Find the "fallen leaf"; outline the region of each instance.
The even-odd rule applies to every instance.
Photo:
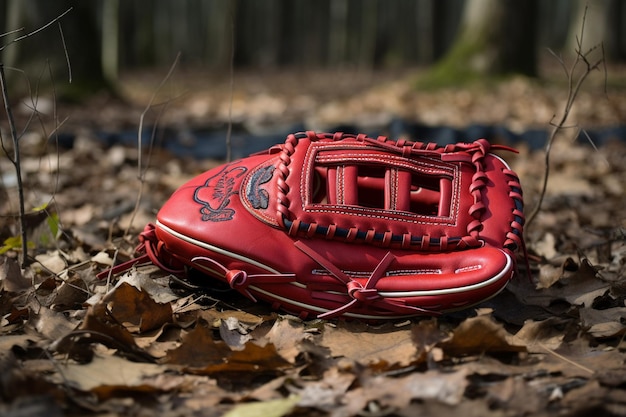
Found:
[[[199,315],[209,323],[211,323],[232,317],[236,319],[241,323],[243,323],[251,327],[255,327],[260,324],[264,322],[264,318],[260,316],[255,315],[245,311],[239,310],[222,310],[211,309],[207,310],[203,310]]]
[[[271,400],[263,402],[256,402],[239,404],[223,415],[223,417],[257,417],[261,416],[266,417],[281,417],[290,414],[294,409],[298,403],[299,399],[297,396],[289,396],[289,397],[282,399]]]
[[[247,342],[252,338],[245,326],[239,322],[235,317],[229,317],[220,321],[219,331],[221,339],[233,350],[243,350]]]
[[[147,294],[156,302],[160,304],[170,303],[180,298],[177,294],[174,293],[169,285],[169,277],[157,277],[154,273],[162,275],[162,271],[152,264],[152,266],[133,268],[121,277],[117,283],[116,287],[127,284]]]
[[[139,360],[151,362],[155,359],[138,347],[132,334],[122,325],[111,317],[109,310],[104,302],[100,302],[95,305],[90,307],[87,312],[79,329],[71,332],[56,342],[54,348],[59,352],[68,354],[73,358],[80,361],[90,361],[93,356],[92,344],[99,343],[103,345],[117,350],[121,353]]]
[[[31,280],[24,278],[21,271],[18,261],[15,259],[4,256],[0,256],[0,280],[3,290],[12,293],[18,293],[32,288],[33,284]]]
[[[508,333],[501,324],[497,323],[492,317],[486,315],[482,315],[467,319],[454,329],[450,338],[436,345],[442,349],[450,356],[466,355],[490,353],[515,352],[524,352],[526,348],[523,344],[516,340],[514,336]]]
[[[611,284],[597,277],[597,271],[587,259],[583,259],[580,264],[577,270],[566,277],[562,277],[553,285],[548,288],[540,289],[533,288],[520,280],[513,280],[509,283],[509,287],[524,304],[531,305],[536,305],[545,307],[549,306],[557,300],[562,300],[567,302],[572,305],[587,306],[591,306],[594,300],[610,290]]]
[[[534,242],[533,247],[537,254],[547,259],[553,259],[557,254],[555,247],[556,240],[554,234],[549,232],[544,235],[542,239]]]
[[[523,378],[511,377],[507,377],[501,381],[489,381],[486,390],[486,399],[491,409],[503,409],[505,410],[514,409],[522,415],[536,415],[538,410],[542,408],[543,404],[546,400],[542,398],[531,388]]]
[[[624,370],[624,355],[616,350],[605,350],[601,348],[594,348],[589,345],[589,341],[584,338],[580,338],[567,343],[563,343],[560,347],[549,354],[551,355],[544,360],[562,364],[562,374],[567,377],[577,377],[588,378],[598,372],[603,372],[611,370]]]
[[[44,272],[49,272],[54,274],[58,274],[67,268],[67,262],[65,258],[57,251],[47,253],[34,256],[37,262],[33,264],[33,268],[38,269],[43,269]]]
[[[279,355],[274,346],[270,344],[263,346],[259,346],[254,343],[248,342],[243,350],[239,351],[233,351],[230,355],[226,356],[222,362],[209,364],[203,368],[200,372],[205,374],[226,373],[246,373],[250,374],[259,373],[269,373],[274,374],[279,373],[283,370],[289,368],[290,364]]]
[[[616,307],[600,310],[589,308],[581,308],[579,312],[582,324],[589,330],[586,331],[594,337],[598,338],[619,336],[626,331],[626,324],[623,323],[626,319],[626,307]]]
[[[58,311],[74,310],[80,306],[87,300],[89,293],[87,286],[81,277],[77,274],[72,274],[68,279],[64,280],[62,284],[57,288],[56,293],[50,307]]]
[[[557,349],[561,344],[565,336],[561,325],[568,323],[568,319],[562,319],[557,317],[553,317],[548,319],[540,321],[528,320],[520,330],[515,334],[515,338],[525,345],[529,352],[539,352],[543,353],[547,349]]]
[[[159,303],[155,301],[145,292],[141,291],[127,283],[123,282],[112,291],[104,297],[103,302],[107,304],[111,314],[119,323],[131,323],[137,326],[140,333],[159,328],[166,323],[173,322],[171,305],[168,303]]]
[[[203,320],[198,320],[194,328],[190,331],[183,335],[180,346],[175,349],[168,351],[164,363],[175,364],[191,368],[202,368],[212,363],[223,363],[232,350],[224,343],[216,343],[212,335],[212,331]]]
[[[357,323],[347,323],[339,322],[336,327],[325,325],[320,344],[330,349],[332,356],[346,358],[362,364],[386,363],[390,365],[406,366],[412,363],[417,357],[418,350],[414,343],[411,328],[396,328],[389,324],[377,328]]]
[[[158,386],[147,385],[146,378],[162,374],[164,370],[162,366],[154,364],[131,362],[112,355],[104,357],[95,356],[89,364],[79,364],[62,362],[58,364],[61,372],[53,377],[53,381],[59,383],[69,383],[73,388],[83,391],[90,391],[97,395],[101,400],[112,397],[117,389],[127,392],[135,390],[142,391],[152,391],[159,390]]]
[[[249,341],[242,350],[234,351],[224,342],[214,340],[211,330],[204,321],[198,321],[193,329],[183,337],[180,346],[175,349],[168,351],[164,363],[180,365],[191,373],[211,375],[222,373],[246,373],[250,374],[267,372],[276,373],[290,365],[278,354],[272,343],[261,347]]]
[[[274,323],[272,327],[265,337],[269,343],[273,344],[277,351],[283,358],[292,363],[296,362],[296,357],[301,353],[300,346],[303,341],[311,338],[310,334],[305,332],[304,324],[292,320],[279,318]]]
[[[302,407],[310,407],[325,411],[331,411],[342,404],[346,393],[357,377],[353,373],[343,372],[336,367],[333,367],[325,372],[322,379],[318,381],[303,381],[296,386],[293,384],[287,387],[290,391],[298,395],[300,398],[298,405]]]
[[[332,415],[359,415],[369,403],[374,402],[384,410],[396,410],[405,408],[414,401],[420,401],[433,400],[450,406],[459,404],[463,398],[468,382],[465,370],[446,373],[435,371],[428,371],[424,373],[412,373],[404,377],[396,378],[381,376],[374,376],[363,381],[363,386],[347,392],[344,398],[346,405],[337,408]]]
[[[114,261],[108,253],[104,251],[100,251],[95,255],[91,258],[91,261],[96,263],[110,267],[113,266]]]
[[[53,341],[63,338],[77,328],[79,323],[69,320],[67,316],[60,312],[53,311],[46,307],[38,306],[35,308],[31,307],[30,312],[29,323],[39,334],[48,339]]]
[[[438,343],[446,339],[449,336],[439,328],[438,323],[436,319],[431,319],[429,320],[423,320],[412,327],[411,331],[412,335],[412,339],[418,350],[418,358],[421,360],[426,360],[426,357]]]

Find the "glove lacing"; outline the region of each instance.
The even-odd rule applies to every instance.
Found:
[[[364,285],[348,276],[336,266],[301,240],[294,243],[296,247],[310,257],[331,274],[335,278],[346,286],[348,295],[352,298],[348,303],[336,309],[317,315],[321,319],[327,319],[339,316],[349,312],[357,307],[364,305],[390,312],[398,314],[415,315],[416,313],[428,315],[439,315],[439,312],[429,310],[404,304],[402,301],[398,301],[381,296],[376,288],[376,284],[383,277],[389,266],[395,260],[395,256],[390,252],[387,253],[372,272],[370,276]],[[330,294],[323,291],[321,294],[313,294],[314,297],[329,298]]]
[[[186,272],[184,266],[173,258],[166,250],[163,243],[159,241],[156,235],[154,224],[149,223],[139,235],[140,244],[135,249],[135,253],[141,255],[103,271],[95,276],[99,279],[103,279],[112,275],[116,275],[129,270],[134,266],[151,263],[158,267],[164,271],[176,276],[183,276]]]

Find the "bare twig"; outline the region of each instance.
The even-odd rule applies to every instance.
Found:
[[[572,65],[568,69],[562,57],[556,55],[553,51],[549,50],[552,55],[556,57],[566,73],[568,84],[568,94],[561,117],[556,122],[552,121],[549,123],[552,127],[545,149],[545,168],[540,195],[537,204],[527,219],[525,228],[528,230],[530,225],[540,211],[546,193],[548,180],[550,173],[550,156],[552,147],[556,137],[560,131],[567,127],[566,124],[570,113],[583,84],[592,71],[598,69],[604,61],[603,48],[601,56],[596,62],[589,62],[589,56],[599,46],[595,46],[582,53],[582,43],[584,30],[586,11],[585,9],[581,30],[581,35],[577,39],[576,57]],[[576,78],[575,73],[581,64],[585,65],[581,74]]]
[[[44,30],[53,24],[57,22],[63,17],[70,12],[74,8],[70,8],[65,11],[55,18],[50,21],[46,24],[31,32],[25,34],[10,41],[6,44],[0,47],[0,52],[10,45],[32,36]],[[21,31],[22,29],[17,30],[9,33]]]
[[[235,36],[234,19],[231,9],[230,17],[231,43],[230,48],[231,56],[230,54],[229,71],[230,82],[229,89],[229,98],[228,121],[226,140],[226,161],[230,162],[232,158],[232,142],[231,138],[232,134],[232,111],[233,101],[234,79],[234,67],[235,45]]]
[[[580,369],[588,373],[594,375],[595,371],[576,362],[558,353],[552,349],[551,349],[542,343],[540,342],[537,344],[542,348],[548,353],[563,361]]]
[[[9,125],[11,137],[13,141],[13,158],[8,155],[10,161],[13,165],[16,172],[18,192],[19,206],[20,231],[22,251],[22,268],[26,268],[27,258],[27,240],[25,224],[25,214],[24,191],[22,183],[20,157],[20,148],[14,119],[9,99],[4,69],[4,65],[0,62],[0,84],[2,91],[2,95]]]
[[[147,105],[141,115],[138,128],[138,161],[137,165],[138,171],[137,175],[140,185],[132,215],[124,234],[124,237],[128,235],[142,199],[145,175],[147,169],[150,164],[144,164],[142,155],[143,141],[143,129],[145,117],[152,107],[158,93],[171,77],[180,59],[180,53],[179,53],[170,67],[165,77],[161,81],[157,88],[153,93]],[[150,145],[154,142],[155,128],[153,128]],[[148,159],[150,158],[152,147],[151,145],[148,154]]]
[[[66,44],[61,24],[58,21],[58,25],[60,36],[62,43],[65,56],[68,69],[68,81],[71,85],[72,81],[72,73],[71,64]]]

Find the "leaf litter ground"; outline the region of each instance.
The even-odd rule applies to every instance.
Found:
[[[104,145],[94,139],[94,129],[109,116],[122,125],[130,110],[115,118],[115,104],[78,131],[73,148],[41,150],[41,140],[27,135],[22,139],[30,208],[51,201],[44,212],[28,212],[29,239],[35,244],[36,263],[21,271],[13,249],[0,256],[0,372],[1,415],[9,416],[113,415],[226,416],[407,416],[626,415],[626,200],[626,141],[609,141],[597,150],[586,144],[574,143],[569,132],[559,137],[553,150],[552,173],[543,209],[528,232],[530,279],[521,260],[521,272],[499,296],[471,310],[439,318],[425,318],[375,325],[356,322],[300,320],[253,303],[197,275],[186,281],[176,280],[151,265],[141,266],[106,280],[96,280],[95,273],[132,256],[137,231],[154,217],[155,211],[180,183],[217,162],[178,160],[157,149],[146,172],[141,203],[134,209],[140,184],[137,178],[137,153],[134,148]],[[529,207],[536,201],[543,168],[544,153],[523,148],[510,162],[523,181]],[[528,82],[516,80],[500,88],[527,101],[507,105],[509,116],[553,99]],[[241,114],[264,121],[271,106],[285,107],[285,97],[270,99],[257,91]],[[368,112],[349,107],[366,102],[372,90],[365,90],[360,100],[350,98],[321,108],[315,115],[327,117],[344,108],[357,118]],[[438,106],[468,101],[467,91],[422,97]],[[2,214],[16,213],[14,192],[4,176]],[[395,80],[384,102],[393,107],[400,96],[406,103],[415,103]],[[2,241],[16,234],[14,218],[2,217]],[[600,105],[582,123],[614,118]],[[173,105],[174,122],[190,123],[182,109]],[[44,221],[57,212],[61,233]],[[212,109],[214,97],[205,97],[204,110]],[[529,126],[536,122],[527,115],[521,120]],[[1,173],[11,172],[3,160]]]

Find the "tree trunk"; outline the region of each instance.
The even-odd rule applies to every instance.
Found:
[[[501,76],[515,73],[536,77],[536,31],[534,25],[536,4],[534,0],[467,0],[456,40],[450,49],[420,83],[423,85],[438,86],[462,83],[484,78]]]
[[[102,32],[101,43],[102,41],[101,54],[102,71],[106,80],[112,85],[116,84],[118,79],[119,57],[119,0],[108,0],[102,3]]]
[[[587,0],[577,0],[575,8],[570,23],[565,48],[563,52],[565,55],[574,56],[579,52],[584,54],[592,48],[604,43],[610,42],[609,29],[609,20],[610,0],[595,0],[591,2]]]

